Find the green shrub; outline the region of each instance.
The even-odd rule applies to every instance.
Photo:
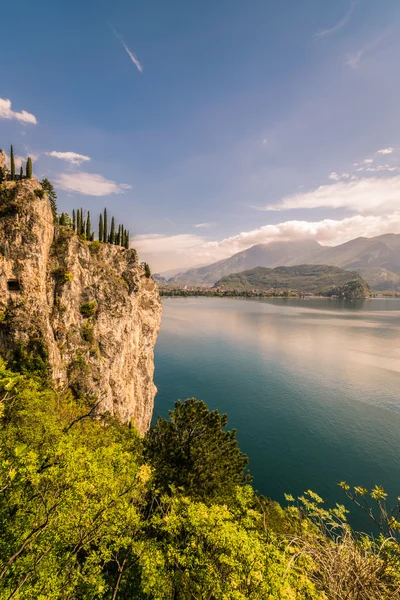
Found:
[[[83,317],[87,318],[92,316],[95,315],[97,307],[97,303],[94,301],[90,301],[82,304],[81,304],[80,308],[80,312]]]
[[[53,275],[57,280],[60,283],[66,283],[73,280],[74,276],[72,272],[67,272],[65,268],[63,267],[59,267],[54,270],[53,271]]]
[[[41,199],[43,198],[45,193],[43,189],[39,188],[40,189],[35,189],[34,192],[37,197]]]
[[[88,322],[87,322],[82,325],[81,330],[81,336],[84,341],[90,344],[93,344],[94,340],[94,328],[92,324]]]

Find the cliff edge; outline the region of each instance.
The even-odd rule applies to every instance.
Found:
[[[156,283],[148,277],[139,262],[135,250],[97,242],[87,242],[67,227],[54,226],[50,204],[37,179],[26,179],[18,182],[10,181],[0,185],[0,355],[12,366],[30,370],[47,372],[57,386],[70,387],[75,394],[98,406],[99,412],[107,411],[124,421],[132,421],[140,433],[144,433],[150,425],[156,390],[153,381],[154,364],[153,353],[161,318],[161,303]]]

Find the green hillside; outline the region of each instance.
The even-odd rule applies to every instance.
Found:
[[[262,267],[257,267],[250,270],[232,274],[217,281],[213,288],[236,290],[240,291],[257,289],[264,290],[276,289],[306,292],[325,295],[340,294],[342,290],[349,288],[349,283],[358,297],[369,296],[369,289],[367,284],[357,272],[344,270],[337,267],[325,265],[300,265],[291,267],[278,267],[273,269]]]

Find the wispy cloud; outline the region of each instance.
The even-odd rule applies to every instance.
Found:
[[[129,48],[126,44],[122,37],[114,28],[110,26],[110,27],[114,34],[120,42],[123,47],[128,55],[139,71],[141,73],[143,73],[143,68],[141,64],[135,55]]]
[[[79,193],[84,195],[101,196],[112,194],[119,194],[125,192],[123,191],[132,187],[127,184],[118,184],[115,182],[106,178],[99,174],[94,174],[83,172],[77,173],[64,173],[59,175],[55,182],[60,188],[65,190]]]
[[[212,223],[210,223],[204,222],[206,223],[202,223],[194,224],[193,227],[196,228],[208,228],[212,226]]]
[[[351,0],[349,8],[347,12],[339,22],[332,27],[325,30],[320,31],[314,34],[314,37],[318,38],[334,34],[344,27],[350,20],[353,13],[357,4],[358,0]]]
[[[375,38],[358,51],[352,53],[347,56],[346,64],[354,69],[358,68],[362,58],[372,49],[379,44],[379,42],[389,34],[390,34],[390,29],[387,29],[380,35]]]
[[[52,151],[50,152],[45,152],[46,155],[60,159],[68,162],[75,165],[79,165],[83,162],[91,160],[89,156],[83,155],[73,152],[66,152]]]
[[[173,221],[166,217],[164,217],[166,221],[174,225],[176,224],[173,222]]]
[[[0,118],[10,119],[14,119],[19,121],[23,123],[33,124],[37,124],[37,120],[35,116],[27,111],[23,110],[19,112],[13,111],[11,107],[11,100],[7,99],[0,98]]]
[[[20,167],[25,165],[27,160],[27,158],[29,155],[33,163],[38,159],[39,155],[35,153],[29,153],[27,156],[15,155],[15,165],[16,169],[20,169]],[[6,154],[6,164],[10,169],[10,158],[8,154]]]
[[[339,208],[345,208],[363,213],[372,212],[381,212],[396,208],[400,209],[400,176],[395,176],[382,178],[372,177],[347,181],[341,181],[327,185],[323,185],[311,191],[286,197],[276,204],[269,205],[259,210],[274,210],[309,209],[326,207],[334,209]],[[376,167],[362,167],[359,169],[375,172]],[[389,171],[393,168],[383,164],[383,170]]]

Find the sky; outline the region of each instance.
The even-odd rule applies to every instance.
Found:
[[[399,0],[301,0],[226,0],[194,2],[190,0],[80,1],[20,0],[15,16],[1,19],[2,58],[0,62],[0,145],[6,152],[12,142],[18,162],[32,156],[35,177],[48,177],[57,188],[59,212],[79,207],[91,211],[92,223],[105,206],[131,232],[131,244],[156,272],[212,263],[253,245],[278,240],[315,239],[324,245],[335,245],[357,237],[400,232],[400,10]]]

